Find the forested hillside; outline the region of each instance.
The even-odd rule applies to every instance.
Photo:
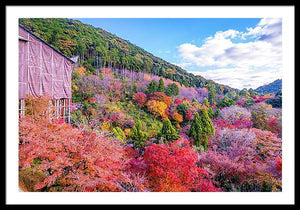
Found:
[[[96,28],[90,25],[81,23],[80,21],[68,19],[46,18],[41,19],[37,18],[32,18],[28,19],[20,19],[19,23],[24,26],[63,53],[69,57],[79,56],[79,64],[84,65],[87,70],[92,73],[97,72],[97,69],[105,67],[116,69],[123,69],[123,68],[137,72],[151,73],[177,82],[187,87],[204,87],[209,84],[215,84],[217,93],[221,94],[234,89],[227,86],[215,83],[215,81],[207,80],[199,75],[195,75],[187,72],[187,71],[160,58],[155,56],[139,47],[100,28]]]
[[[68,19],[26,19],[19,22],[70,57],[79,55],[79,63],[72,72],[71,84],[72,92],[72,102],[70,108],[70,121],[65,122],[63,118],[58,118],[56,107],[51,105],[47,96],[34,97],[28,96],[25,100],[25,116],[19,119],[19,185],[23,191],[38,192],[272,192],[282,192],[282,125],[281,92],[275,94],[259,94],[252,89],[223,91],[222,86],[188,73],[182,69],[154,56],[140,48],[103,30]]]
[[[275,94],[282,89],[282,80],[280,79],[278,79],[274,81],[273,82],[266,85],[261,86],[255,89],[256,92],[266,94]]]

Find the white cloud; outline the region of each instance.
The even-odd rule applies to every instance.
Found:
[[[254,89],[262,85],[264,85],[270,83],[279,78],[282,78],[282,71],[280,70],[272,70],[270,69],[262,71],[256,72],[250,69],[237,67],[235,68],[224,68],[209,70],[205,72],[198,72],[194,73],[202,76],[205,78],[214,80],[216,82],[235,88],[240,89],[247,88],[252,88]]]
[[[181,44],[177,49],[182,62],[179,66],[185,67],[190,66],[197,66],[201,68],[205,67],[212,69],[205,72],[199,72],[202,76],[220,83],[229,85],[236,88],[242,88],[248,86],[254,88],[259,86],[268,81],[274,80],[281,76],[282,61],[281,42],[281,19],[272,19],[264,18],[253,28],[247,28],[247,32],[242,32],[234,30],[218,31],[212,36],[205,39],[203,45],[199,46],[188,43]],[[231,40],[235,38],[235,42]],[[242,40],[239,42],[236,40]]]

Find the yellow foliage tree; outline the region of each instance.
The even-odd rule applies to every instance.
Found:
[[[163,102],[158,101],[154,100],[150,100],[148,101],[147,101],[146,105],[149,111],[154,115],[156,116],[154,117],[158,117],[158,116],[162,117],[162,119],[166,118],[166,115],[165,110],[167,107],[167,105]]]
[[[82,77],[83,76],[86,74],[86,68],[84,66],[80,66],[80,67],[73,70],[74,73]]]

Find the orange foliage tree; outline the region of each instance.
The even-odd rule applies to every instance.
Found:
[[[166,104],[168,108],[172,103],[172,102],[171,98],[164,93],[162,92],[153,92],[155,93],[148,94],[148,100],[154,100],[162,102]]]
[[[167,107],[167,105],[163,102],[158,101],[154,100],[148,100],[146,104],[147,107],[150,112],[156,117],[160,116],[163,119],[167,117],[165,111]]]

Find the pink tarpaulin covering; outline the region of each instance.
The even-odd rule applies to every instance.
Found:
[[[24,99],[27,94],[33,95],[35,97],[49,95],[53,99],[67,98],[71,98],[71,83],[72,61],[64,56],[30,33],[23,29],[24,28],[19,27],[19,99]]]

